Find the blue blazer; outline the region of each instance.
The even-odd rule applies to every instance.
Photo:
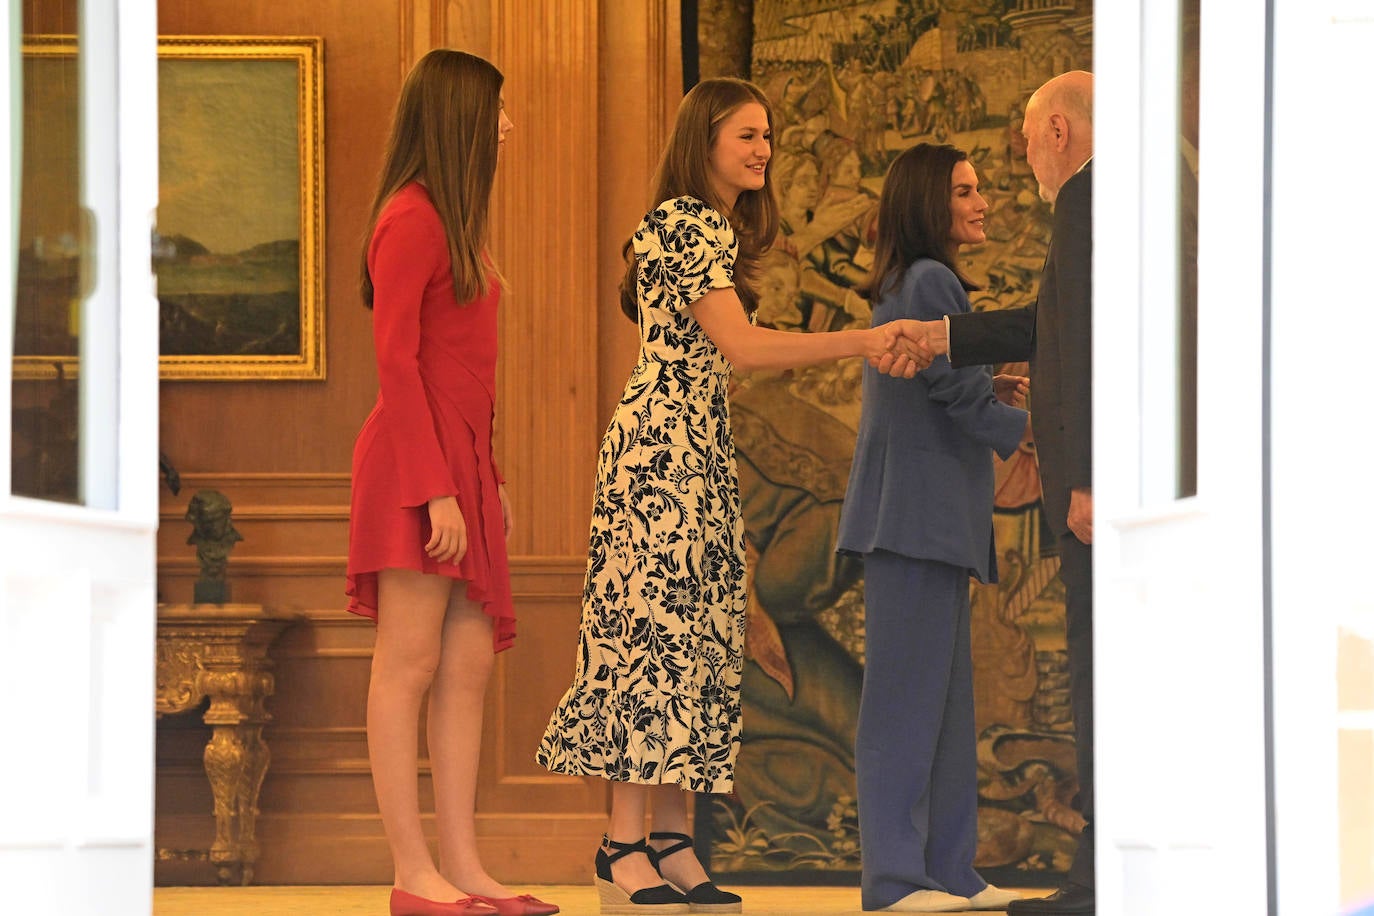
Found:
[[[884,376],[870,366],[864,369],[860,426],[839,527],[838,550],[861,554],[878,550],[965,567],[983,582],[997,581],[992,522],[994,486],[992,451],[1007,459],[1017,447],[1025,430],[1027,411],[998,402],[993,393],[991,369],[985,365],[954,369],[943,355],[911,380]],[[900,318],[931,319],[970,311],[969,298],[952,271],[937,261],[922,258],[909,267],[898,283],[894,280],[873,305],[874,326]]]

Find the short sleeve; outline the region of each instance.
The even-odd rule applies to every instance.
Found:
[[[675,313],[684,309],[713,289],[734,287],[733,274],[737,246],[734,234],[725,218],[702,202],[689,198],[677,198],[664,204],[648,215],[634,239],[634,249],[640,263],[641,283],[645,290],[658,292],[663,299],[655,304]]]

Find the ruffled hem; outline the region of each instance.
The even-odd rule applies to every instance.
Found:
[[[443,567],[436,564],[425,564],[431,568],[422,568],[417,565],[398,565],[387,568],[403,568],[426,574],[442,575],[456,582],[467,582],[466,599],[480,605],[482,610],[493,622],[493,651],[498,653],[510,648],[514,642],[516,630],[513,608],[489,597],[487,590],[463,574],[462,570],[453,566]],[[346,580],[346,593],[349,597],[348,612],[376,621],[378,617],[378,569],[348,573]]]
[[[546,759],[542,750],[536,756],[536,762],[552,773],[562,775],[601,778],[613,782],[652,786],[670,784],[676,784],[686,791],[708,794],[731,794],[734,790],[733,768],[730,774],[719,775],[708,786],[701,778],[696,778],[681,768],[665,771],[653,778],[645,778],[642,773],[632,770],[625,770],[609,773],[602,769],[583,766],[566,759]]]
[[[355,447],[346,586],[350,612],[376,620],[378,613],[377,573],[383,569],[405,569],[467,582],[466,597],[478,605],[493,622],[493,643],[496,653],[511,647],[516,633],[500,489],[490,457],[489,429],[474,430],[462,417],[459,405],[445,414],[435,413],[435,422],[448,455],[454,456],[449,468],[457,487],[457,503],[467,531],[467,548],[458,562],[437,562],[426,554],[425,546],[432,538],[426,506],[405,506],[396,488],[395,468],[384,449],[378,449],[387,426],[369,421]]]
[[[572,687],[552,714],[535,759],[549,771],[566,775],[595,776],[613,781],[647,785],[676,784],[695,792],[729,792],[733,790],[734,768],[740,745],[738,707],[733,714],[719,704],[699,697],[653,689],[607,697],[601,689],[582,690]]]

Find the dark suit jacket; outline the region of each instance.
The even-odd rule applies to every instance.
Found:
[[[1092,352],[1091,348],[1092,256],[1092,161],[1060,189],[1055,205],[1051,245],[1043,270],[1036,304],[1024,308],[950,316],[950,350],[952,365],[959,366],[1030,360],[1033,424],[1047,520],[1056,536],[1068,534],[1067,514],[1071,489],[1092,486]]]
[[[983,582],[997,581],[992,527],[993,481],[992,450],[1006,458],[1015,451],[1025,430],[1026,412],[995,400],[990,369],[982,365],[955,370],[943,356],[911,380],[886,376],[867,366],[864,371],[860,427],[839,527],[838,549],[863,554],[879,549],[918,559],[935,560],[968,569]],[[934,319],[970,310],[967,295],[951,270],[934,260],[920,259],[873,305],[874,326],[900,318]]]

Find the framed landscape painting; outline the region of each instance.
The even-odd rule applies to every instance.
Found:
[[[160,200],[153,249],[160,313],[161,378],[186,380],[323,379],[325,374],[323,277],[322,40],[314,37],[176,37],[159,38],[159,142]],[[80,311],[71,293],[80,286],[81,265],[56,263],[76,256],[44,236],[40,228],[21,242],[20,260],[32,262],[33,296],[26,296],[22,264],[14,368],[17,377],[45,377],[75,368]],[[74,41],[67,36],[30,36],[24,46],[26,84],[76,87]],[[25,168],[55,173],[42,185],[72,189],[80,187],[73,156],[44,156],[26,140]],[[33,144],[41,148],[45,124],[25,124]],[[64,116],[76,130],[77,106],[73,97]],[[46,280],[69,273],[74,282],[59,285]]]

